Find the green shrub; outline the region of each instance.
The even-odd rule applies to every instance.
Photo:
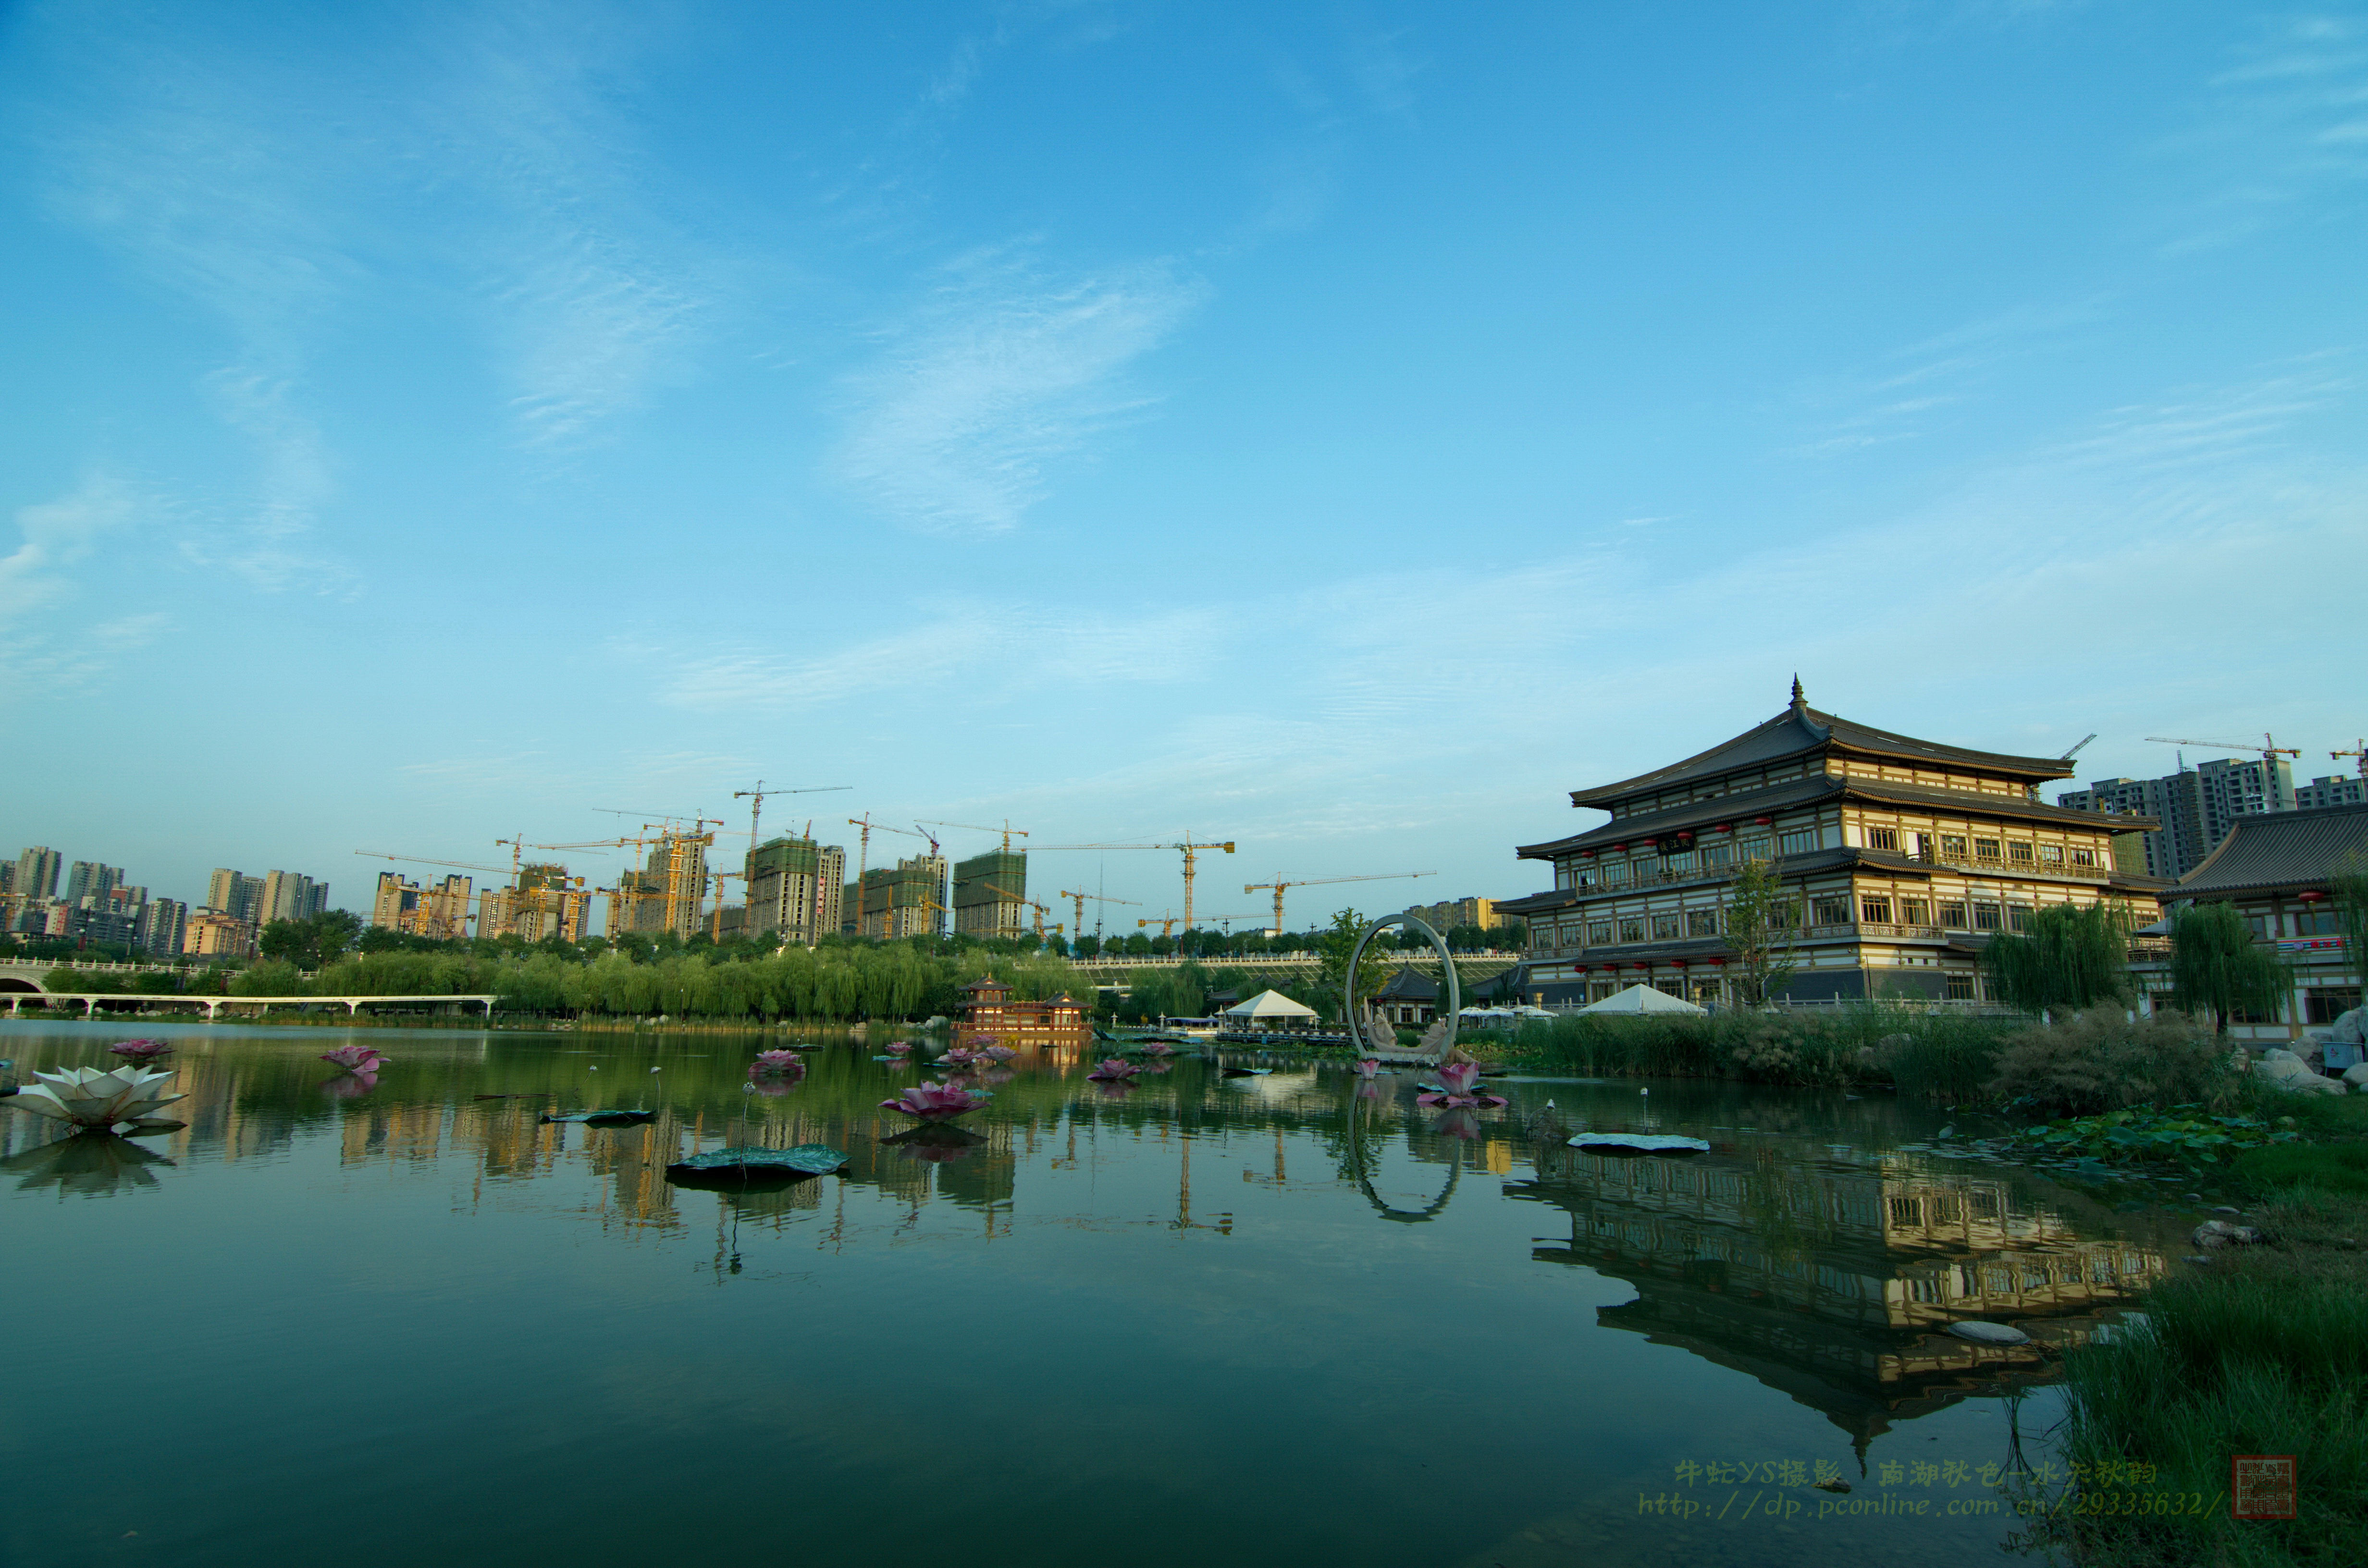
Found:
[[[1991,1095],[2042,1116],[2082,1116],[2146,1105],[2198,1105],[2218,1109],[2234,1103],[2248,1081],[2229,1062],[2229,1050],[2208,1026],[2177,1013],[2132,1021],[2120,1007],[2097,1007],[2055,1023],[2029,1028],[2009,1038],[1998,1057],[1997,1073],[1987,1086]]]

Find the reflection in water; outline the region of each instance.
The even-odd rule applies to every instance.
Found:
[[[1637,1288],[1635,1301],[1599,1311],[1600,1321],[1739,1369],[1820,1411],[1862,1444],[1892,1421],[1938,1409],[1975,1391],[2044,1375],[2052,1346],[2087,1336],[2101,1309],[2123,1304],[2164,1273],[2162,1253],[2127,1241],[2083,1239],[2059,1211],[2021,1199],[2005,1176],[1929,1170],[1909,1155],[1787,1160],[1776,1145],[1727,1142],[1687,1159],[1625,1158],[1557,1147],[1540,1151],[1534,1179],[1507,1184],[1507,1197],[1562,1207],[1569,1215],[1569,1239],[1535,1245],[1532,1256],[1618,1277]],[[2013,1317],[2035,1343],[2015,1347],[1976,1346],[1939,1334],[1949,1323],[1973,1316]]]
[[[18,1189],[55,1187],[62,1195],[99,1196],[123,1188],[155,1187],[159,1182],[151,1167],[170,1168],[174,1162],[130,1140],[103,1132],[87,1132],[62,1137],[0,1160],[0,1170],[17,1176]]]

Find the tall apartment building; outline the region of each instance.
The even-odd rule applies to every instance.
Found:
[[[772,839],[747,853],[745,860],[746,929],[752,936],[772,935],[779,942],[814,946],[824,935],[839,931],[843,903],[844,847],[821,845],[808,837],[784,836]]]
[[[70,905],[85,906],[85,900],[104,904],[112,891],[123,883],[123,869],[93,862],[76,860],[71,863],[66,873],[63,897]]]
[[[2294,792],[2296,809],[2304,810],[2323,809],[2335,806],[2368,804],[2368,776],[2347,777],[2335,776],[2317,778],[2305,785],[2296,785]]]
[[[998,849],[970,858],[954,865],[952,906],[955,932],[984,937],[1009,937],[1021,936],[1027,931],[1026,858],[1023,852]]]
[[[2220,759],[2155,779],[2115,778],[2092,782],[2084,789],[2058,793],[2057,804],[2065,809],[2154,819],[2157,824],[2143,836],[2146,875],[2175,880],[2194,869],[2225,838],[2240,817],[2296,809],[2297,798],[2289,766],[2281,758],[2274,768],[2257,759]]]
[[[194,956],[252,957],[256,954],[256,930],[252,923],[228,912],[201,907],[186,924],[182,952]]]
[[[274,869],[263,877],[256,899],[258,926],[276,920],[305,920],[326,911],[329,886],[302,874]]]
[[[235,869],[216,867],[210,878],[205,908],[258,925],[263,895],[264,880],[245,876]]]
[[[159,956],[177,955],[183,951],[190,912],[186,903],[169,899],[143,900],[139,905],[133,937],[134,945],[145,951]]]
[[[442,940],[467,937],[472,879],[451,873],[438,882],[424,887],[392,870],[379,873],[370,925]]]
[[[1443,936],[1450,930],[1461,926],[1474,926],[1487,929],[1505,923],[1505,917],[1497,913],[1497,901],[1480,897],[1466,897],[1427,904],[1409,906],[1404,913],[1407,915],[1422,919]]]
[[[705,852],[712,835],[668,832],[656,838],[643,869],[620,873],[617,892],[610,897],[609,934],[627,932],[655,934],[670,930],[685,940],[700,929],[706,892]]]
[[[564,864],[530,863],[521,866],[511,887],[487,887],[480,895],[476,935],[482,938],[515,935],[530,943],[555,937],[564,941],[575,941],[585,935],[584,918],[589,900],[580,878],[570,879]]]
[[[949,864],[944,858],[926,855],[900,860],[894,868],[871,868],[845,896],[842,915],[858,934],[885,939],[943,933]]]
[[[11,892],[19,899],[44,899],[56,897],[63,859],[60,852],[42,846],[31,846],[23,850],[17,859]]]

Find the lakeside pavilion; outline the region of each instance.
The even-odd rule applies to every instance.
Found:
[[[1695,756],[1637,778],[1571,792],[1572,806],[1608,812],[1609,823],[1568,837],[1519,847],[1518,857],[1552,864],[1554,888],[1497,906],[1529,924],[1525,999],[1542,1003],[1598,1001],[1638,982],[1703,1005],[1735,1001],[1725,971],[1733,955],[1723,936],[1725,888],[1744,862],[1770,860],[1799,903],[1797,969],[1782,994],[1802,1001],[1890,996],[1987,1001],[1978,954],[1997,932],[2021,931],[2043,905],[2122,903],[2137,925],[2156,920],[2166,881],[2144,875],[2142,836],[2152,819],[2084,812],[2041,803],[2037,787],[2074,773],[2068,760],[1984,752],[1882,731],[1809,708],[1796,677],[1789,706],[1771,720]]]

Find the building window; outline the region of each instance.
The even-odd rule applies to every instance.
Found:
[[[1920,898],[1902,898],[1899,902],[1899,923],[1909,926],[1925,926],[1930,924],[1928,901]]]
[[[1555,885],[1558,890],[1570,890],[1578,885],[1577,874],[1574,867],[1563,863],[1556,868]]]
[[[2302,937],[2333,935],[2340,935],[2343,929],[2340,911],[2324,907],[2313,907],[2298,911],[2295,915],[2295,934]]]
[[[1787,856],[1813,853],[1818,846],[1818,831],[1814,827],[1786,830],[1779,835],[1778,846],[1780,854]]]
[[[1683,999],[1685,983],[1682,979],[1675,977],[1656,978],[1653,983],[1654,988],[1667,994]]]
[[[1663,857],[1659,869],[1665,877],[1690,874],[1695,869],[1695,857],[1693,851],[1687,851],[1679,854]]]
[[[2313,1026],[2331,1025],[2344,1013],[2362,1006],[2362,991],[2360,986],[2312,987],[2306,993],[2306,1023]]]
[[[1623,916],[1619,921],[1620,941],[1624,944],[1645,941],[1645,922],[1641,916]]]
[[[1707,846],[1701,853],[1705,869],[1713,870],[1724,869],[1732,864],[1734,857],[1733,846],[1725,844]]]
[[[2001,928],[2001,909],[1999,904],[1994,902],[1975,901],[1973,904],[1973,929],[1996,931]]]
[[[2002,858],[2002,844],[2000,840],[1993,838],[1975,837],[1973,842],[1975,858],[1978,861],[1997,861]]]
[[[1606,860],[1600,866],[1600,878],[1602,885],[1608,888],[1626,885],[1628,879],[1628,866],[1624,860]]]
[[[1757,835],[1741,839],[1739,846],[1740,857],[1746,860],[1765,860],[1770,858],[1770,839],[1765,835]]]
[[[1899,849],[1899,834],[1897,829],[1893,827],[1875,827],[1868,831],[1868,846],[1876,850],[1896,851]]]
[[[2025,933],[2030,929],[2033,912],[2030,906],[2017,903],[2008,906],[2006,912],[2009,930],[2017,933]]]
[[[1651,915],[1653,940],[1675,940],[1679,935],[1679,916],[1675,913],[1656,914]]]
[[[2031,843],[2023,841],[2013,841],[2008,845],[2008,858],[2011,861],[2020,864],[2031,864],[2033,858],[2033,846]]]
[[[1588,926],[1588,941],[1590,946],[1608,946],[1613,944],[1613,924],[1608,920],[1590,922]]]
[[[1718,935],[1718,911],[1713,908],[1697,908],[1687,911],[1688,936],[1697,937],[1714,937]]]
[[[2053,866],[2059,866],[2064,862],[2065,855],[2063,846],[2055,844],[2044,844],[2039,846],[2039,858],[2042,863]]]
[[[1967,838],[1962,835],[1941,834],[1940,837],[1941,858],[1961,861],[1967,858]]]
[[[1946,999],[1955,1001],[1970,1001],[1975,999],[1975,979],[1971,974],[1951,973],[1944,977],[1944,994]]]
[[[1602,1001],[1617,994],[1622,988],[1616,980],[1590,982],[1588,988],[1590,1001]]]
[[[1892,917],[1891,900],[1886,896],[1868,894],[1860,897],[1860,911],[1861,921],[1877,924],[1890,924]]]
[[[1813,902],[1813,923],[1819,926],[1835,926],[1850,924],[1850,904],[1847,895],[1828,894],[1816,896]]]
[[[2076,847],[2071,852],[2071,863],[2077,866],[2092,867],[2096,864],[2095,852],[2091,849]]]

